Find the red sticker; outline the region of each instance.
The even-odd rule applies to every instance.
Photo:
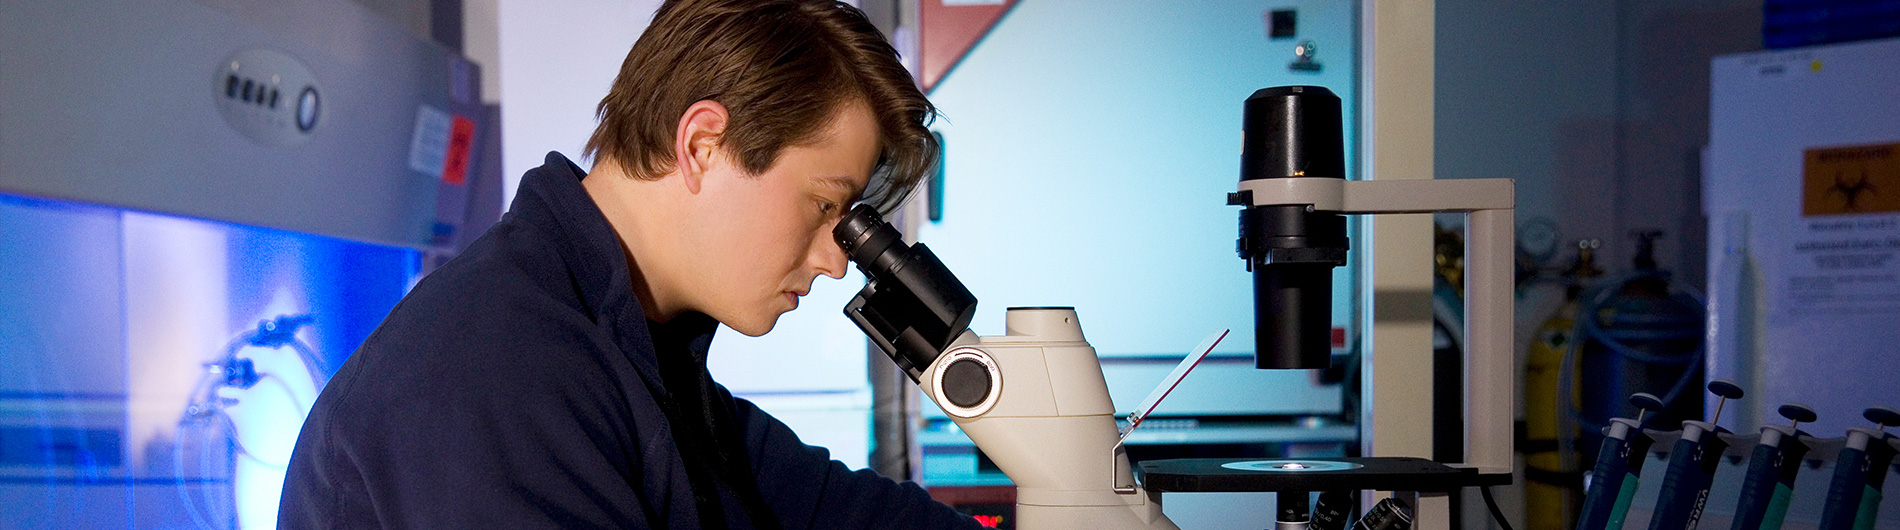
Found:
[[[456,185],[465,185],[467,176],[469,159],[475,134],[475,125],[473,121],[457,114],[453,119],[449,143],[444,162],[442,177],[446,182]]]

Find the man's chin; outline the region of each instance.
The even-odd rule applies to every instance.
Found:
[[[778,319],[780,315],[776,314],[768,317],[755,319],[748,322],[732,322],[726,323],[726,326],[744,335],[752,337],[757,337],[765,335],[775,328]]]

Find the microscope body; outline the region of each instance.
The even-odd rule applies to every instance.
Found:
[[[1073,307],[1008,308],[1005,333],[1001,336],[981,337],[968,329],[978,301],[925,245],[904,243],[898,231],[869,206],[860,205],[839,222],[832,232],[841,248],[869,279],[843,312],[926,393],[1017,486],[1016,527],[1026,530],[1084,530],[1143,529],[1179,530],[1161,511],[1159,494],[1150,495],[1134,484],[1131,467],[1121,451],[1114,409],[1096,352],[1085,339]]]
[[[966,331],[919,377],[919,385],[1017,486],[1016,527],[1028,530],[1070,529],[1093,530],[1133,528],[1178,529],[1161,511],[1159,493],[1151,495],[1137,487],[1132,493],[1116,493],[1114,484],[1134,484],[1126,456],[1111,453],[1119,438],[1113,407],[1095,350],[1086,342],[1073,308],[1010,308],[1006,316],[1006,335],[981,337]]]

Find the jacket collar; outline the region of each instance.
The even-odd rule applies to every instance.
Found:
[[[548,152],[543,165],[526,173],[510,212],[533,224],[545,225],[556,235],[558,252],[572,276],[584,311],[600,325],[609,328],[619,349],[629,356],[650,384],[659,385],[654,333],[661,330],[684,346],[697,362],[703,365],[718,322],[697,312],[679,315],[660,330],[650,329],[648,318],[634,293],[627,255],[618,237],[597,205],[581,184],[587,173],[558,152]]]

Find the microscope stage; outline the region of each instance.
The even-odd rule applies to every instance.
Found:
[[[1176,492],[1250,492],[1360,490],[1448,492],[1465,487],[1508,484],[1511,480],[1510,475],[1481,475],[1474,470],[1453,468],[1427,459],[1398,457],[1368,458],[1250,459],[1175,459],[1140,462],[1144,489],[1151,491]]]

